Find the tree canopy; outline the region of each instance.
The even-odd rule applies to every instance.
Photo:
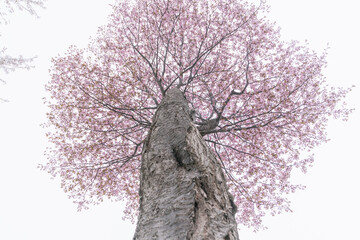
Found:
[[[184,94],[194,112],[194,122],[223,166],[229,188],[238,207],[237,219],[239,223],[258,229],[261,225],[261,219],[267,211],[273,214],[291,210],[285,194],[304,187],[290,183],[290,174],[295,167],[305,172],[314,160],[310,152],[308,156],[301,154],[326,141],[325,127],[330,116],[345,118],[351,111],[339,105],[349,89],[327,87],[322,71],[326,65],[326,50],[322,53],[313,52],[307,45],[296,41],[288,42],[281,41],[279,29],[264,17],[268,7],[263,3],[258,6],[239,0],[138,0],[133,1],[118,1],[113,7],[113,12],[109,19],[109,24],[100,28],[97,36],[92,40],[87,49],[81,49],[71,46],[66,54],[54,58],[50,81],[46,87],[51,96],[45,101],[49,108],[47,128],[49,128],[48,138],[53,144],[47,153],[48,163],[40,167],[61,179],[63,188],[81,209],[100,202],[106,197],[128,201],[125,213],[129,216],[135,216],[138,208],[138,188],[142,146],[156,109],[168,90],[175,87],[179,88]]]

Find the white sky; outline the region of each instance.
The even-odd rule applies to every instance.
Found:
[[[28,56],[38,56],[35,62],[36,68],[29,71],[21,70],[4,76],[9,84],[0,86],[0,96],[11,101],[0,105],[0,239],[13,240],[23,239],[58,240],[132,239],[135,226],[121,220],[123,204],[106,202],[87,211],[78,213],[75,206],[66,196],[60,188],[58,181],[51,181],[46,173],[38,171],[37,164],[45,161],[43,154],[47,143],[42,129],[39,125],[45,121],[45,109],[42,103],[44,84],[49,80],[48,71],[51,57],[63,52],[71,45],[86,46],[89,36],[94,36],[98,26],[106,23],[106,17],[111,9],[104,0],[64,0],[60,1],[48,0],[47,9],[39,12],[41,19],[36,19],[26,14],[14,16],[9,25],[0,27],[2,36],[0,46],[7,46],[10,53]],[[265,217],[264,222],[269,228],[255,234],[246,229],[240,231],[240,240],[290,239],[294,240],[337,239],[360,240],[359,226],[360,204],[359,184],[360,180],[359,173],[360,163],[359,151],[360,119],[360,85],[349,94],[347,100],[349,107],[358,109],[350,116],[349,122],[329,121],[328,137],[333,139],[316,150],[314,167],[305,175],[295,176],[293,181],[307,185],[307,189],[290,196],[294,213]],[[360,34],[358,25],[360,22],[358,0],[291,0],[268,0],[271,10],[270,17],[282,27],[282,35],[287,39],[308,40],[313,48],[320,51],[329,43],[331,48],[328,59],[329,64],[325,72],[330,85],[348,87],[352,85],[358,85],[359,79]]]

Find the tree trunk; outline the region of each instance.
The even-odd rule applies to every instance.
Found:
[[[236,208],[226,186],[226,181],[219,162],[205,142],[190,117],[188,103],[179,89],[174,88],[169,90],[159,106],[155,114],[151,128],[143,147],[140,183],[140,212],[136,230],[133,240],[157,239],[162,240],[238,240],[237,225],[234,217]]]

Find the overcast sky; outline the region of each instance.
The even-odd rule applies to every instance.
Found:
[[[90,36],[94,36],[98,26],[106,23],[106,17],[110,12],[109,1],[99,0],[48,0],[46,10],[39,11],[40,19],[35,18],[26,14],[14,15],[9,25],[0,27],[1,35],[0,46],[8,46],[8,53],[39,57],[34,61],[36,68],[29,71],[20,70],[0,78],[5,78],[8,83],[0,86],[0,97],[10,101],[0,105],[0,239],[9,240],[31,239],[42,240],[58,240],[132,239],[135,227],[132,223],[122,221],[122,202],[106,202],[87,211],[78,213],[75,206],[61,190],[58,182],[36,168],[39,163],[45,162],[43,153],[47,144],[40,124],[45,121],[45,109],[42,102],[44,85],[49,79],[48,71],[51,57],[64,52],[69,45],[86,46]],[[360,239],[359,227],[360,203],[359,185],[360,113],[359,69],[360,43],[359,28],[360,18],[358,0],[291,0],[268,0],[271,10],[270,17],[281,27],[284,39],[308,40],[313,49],[320,51],[329,43],[328,67],[325,71],[329,85],[349,87],[353,85],[358,85],[348,96],[347,100],[349,107],[358,109],[350,116],[349,122],[331,120],[328,128],[328,137],[332,140],[316,149],[314,167],[305,175],[294,175],[294,182],[306,184],[308,189],[291,195],[293,213],[264,218],[264,222],[268,229],[256,233],[244,228],[239,232],[241,240],[279,240]]]

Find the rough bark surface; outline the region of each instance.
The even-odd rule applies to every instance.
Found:
[[[221,166],[203,139],[196,126],[192,123],[187,102],[180,90],[175,88],[169,90],[160,105],[154,117],[153,122],[143,149],[140,185],[140,212],[136,230],[133,240],[157,239],[162,240],[238,240],[237,226],[234,216],[237,208],[232,201],[232,197],[228,192],[225,179]]]

